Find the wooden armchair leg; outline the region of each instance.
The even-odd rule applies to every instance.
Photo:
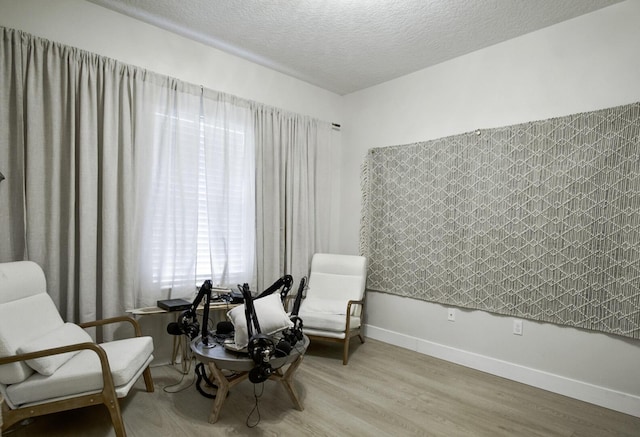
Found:
[[[148,393],[154,392],[154,385],[149,365],[143,372],[143,377],[145,382],[146,390]]]
[[[121,414],[121,411],[118,399],[114,395],[112,399],[109,395],[108,399],[105,399],[105,405],[108,409],[114,430],[117,437],[126,437],[126,432]]]
[[[343,365],[345,365],[348,363],[349,355],[349,347],[350,339],[353,337],[346,337],[343,341]],[[357,335],[362,343],[365,343],[365,339],[363,335],[359,332]]]
[[[350,339],[348,336],[344,339],[343,354],[343,365],[347,365],[349,356],[348,355],[349,345]]]

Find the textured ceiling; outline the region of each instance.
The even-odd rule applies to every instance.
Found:
[[[375,85],[503,41],[537,30],[616,3],[621,0],[268,0],[87,0],[94,3],[201,42],[340,94],[345,94]]]

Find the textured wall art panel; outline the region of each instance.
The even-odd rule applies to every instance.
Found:
[[[369,257],[368,289],[446,304],[640,338],[640,103],[620,107],[500,128],[478,131],[415,144],[370,149],[363,170],[363,212],[361,252]]]

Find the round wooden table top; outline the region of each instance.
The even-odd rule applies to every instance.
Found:
[[[210,338],[210,343],[214,347],[205,346],[202,341],[201,337],[198,337],[191,342],[191,349],[200,361],[205,362],[214,362],[219,369],[247,372],[253,369],[255,365],[254,361],[249,357],[247,353],[230,350]],[[298,341],[287,356],[273,359],[269,361],[272,368],[277,368],[293,362],[300,356],[304,354],[310,342],[308,337],[305,334],[302,341]]]

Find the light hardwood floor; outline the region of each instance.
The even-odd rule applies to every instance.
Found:
[[[368,339],[365,345],[353,340],[349,364],[342,366],[340,346],[328,344],[312,344],[297,374],[296,386],[305,407],[304,411],[295,410],[283,388],[275,381],[268,381],[259,400],[260,422],[253,428],[246,427],[247,418],[253,424],[258,416],[249,416],[254,405],[254,385],[247,381],[233,388],[222,409],[219,420],[215,425],[207,422],[213,400],[202,397],[189,383],[193,380],[193,369],[181,384],[184,390],[173,393],[165,392],[180,388],[170,386],[180,381],[181,374],[170,365],[152,368],[157,391],[150,394],[145,392],[142,380],[122,404],[124,422],[130,437],[255,435],[260,436],[401,436],[410,435],[445,436],[640,436],[640,419],[443,361],[373,340]],[[103,405],[37,418],[29,425],[16,425],[2,437],[43,436],[114,436],[107,413]]]

